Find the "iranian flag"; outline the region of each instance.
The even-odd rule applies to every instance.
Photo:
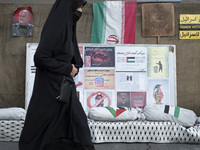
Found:
[[[92,28],[91,39],[91,43],[99,43],[120,44],[134,44],[135,42],[135,33],[136,19],[137,5],[137,1],[106,1],[102,2],[94,2],[93,5],[93,11],[94,19]]]

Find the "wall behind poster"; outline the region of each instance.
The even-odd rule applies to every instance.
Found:
[[[26,43],[38,43],[40,39],[42,28],[50,10],[52,5],[55,0],[6,0],[1,0],[0,8],[0,26],[1,24],[0,33],[1,31],[0,39],[1,43],[0,54],[0,70],[1,68],[0,77],[0,108],[15,107],[20,107],[24,108],[25,98],[25,75],[26,53]],[[177,105],[181,107],[193,110],[199,117],[200,113],[200,103],[199,99],[200,95],[200,87],[199,89],[200,81],[200,69],[199,65],[200,59],[200,52],[198,47],[200,47],[200,43],[198,39],[190,40],[180,40],[179,37],[180,18],[180,14],[199,14],[200,2],[199,0],[183,0],[179,3],[174,3],[175,7],[175,35],[171,37],[161,37],[161,44],[165,44],[169,45],[173,44],[176,45],[177,90]],[[22,7],[28,7],[28,5],[32,7],[34,14],[34,35],[31,37],[21,37],[19,38],[11,37],[11,31],[13,22],[12,19],[13,13],[17,8]],[[79,43],[89,43],[90,41],[92,24],[93,19],[92,8],[92,3],[95,0],[88,0],[88,3],[84,6],[83,14],[77,24],[77,36]],[[137,3],[136,38],[135,44],[157,44],[157,37],[142,37],[142,16],[141,5],[144,3]]]
[[[79,47],[81,55],[84,61],[84,66],[79,70],[79,75],[74,78],[77,89],[77,94],[84,109],[87,113],[91,107],[117,106],[122,107],[138,107],[143,108],[145,105],[154,103],[160,105],[166,104],[167,105],[177,105],[176,82],[176,66],[175,45],[112,45],[90,44],[83,44],[79,43]],[[35,68],[33,60],[33,56],[37,47],[38,43],[27,43],[26,60],[26,83],[25,108],[27,109],[32,92],[35,74]]]

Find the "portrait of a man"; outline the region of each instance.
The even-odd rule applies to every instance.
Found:
[[[33,31],[33,27],[34,27],[32,23],[29,22],[33,22],[32,13],[26,9],[21,9],[14,13],[13,19],[12,32],[12,36],[32,36]]]

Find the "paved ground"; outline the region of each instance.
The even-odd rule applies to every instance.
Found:
[[[200,143],[198,144],[164,144],[146,143],[133,143],[129,144],[123,143],[108,143],[104,144],[95,144],[95,146],[96,150],[200,150]],[[0,142],[0,150],[18,150],[18,143],[16,142]]]

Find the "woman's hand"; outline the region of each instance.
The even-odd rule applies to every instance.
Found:
[[[69,74],[73,77],[72,78],[78,73],[78,69],[73,65],[75,64],[72,64],[72,72]]]
[[[82,12],[82,6],[78,8],[75,10]]]

